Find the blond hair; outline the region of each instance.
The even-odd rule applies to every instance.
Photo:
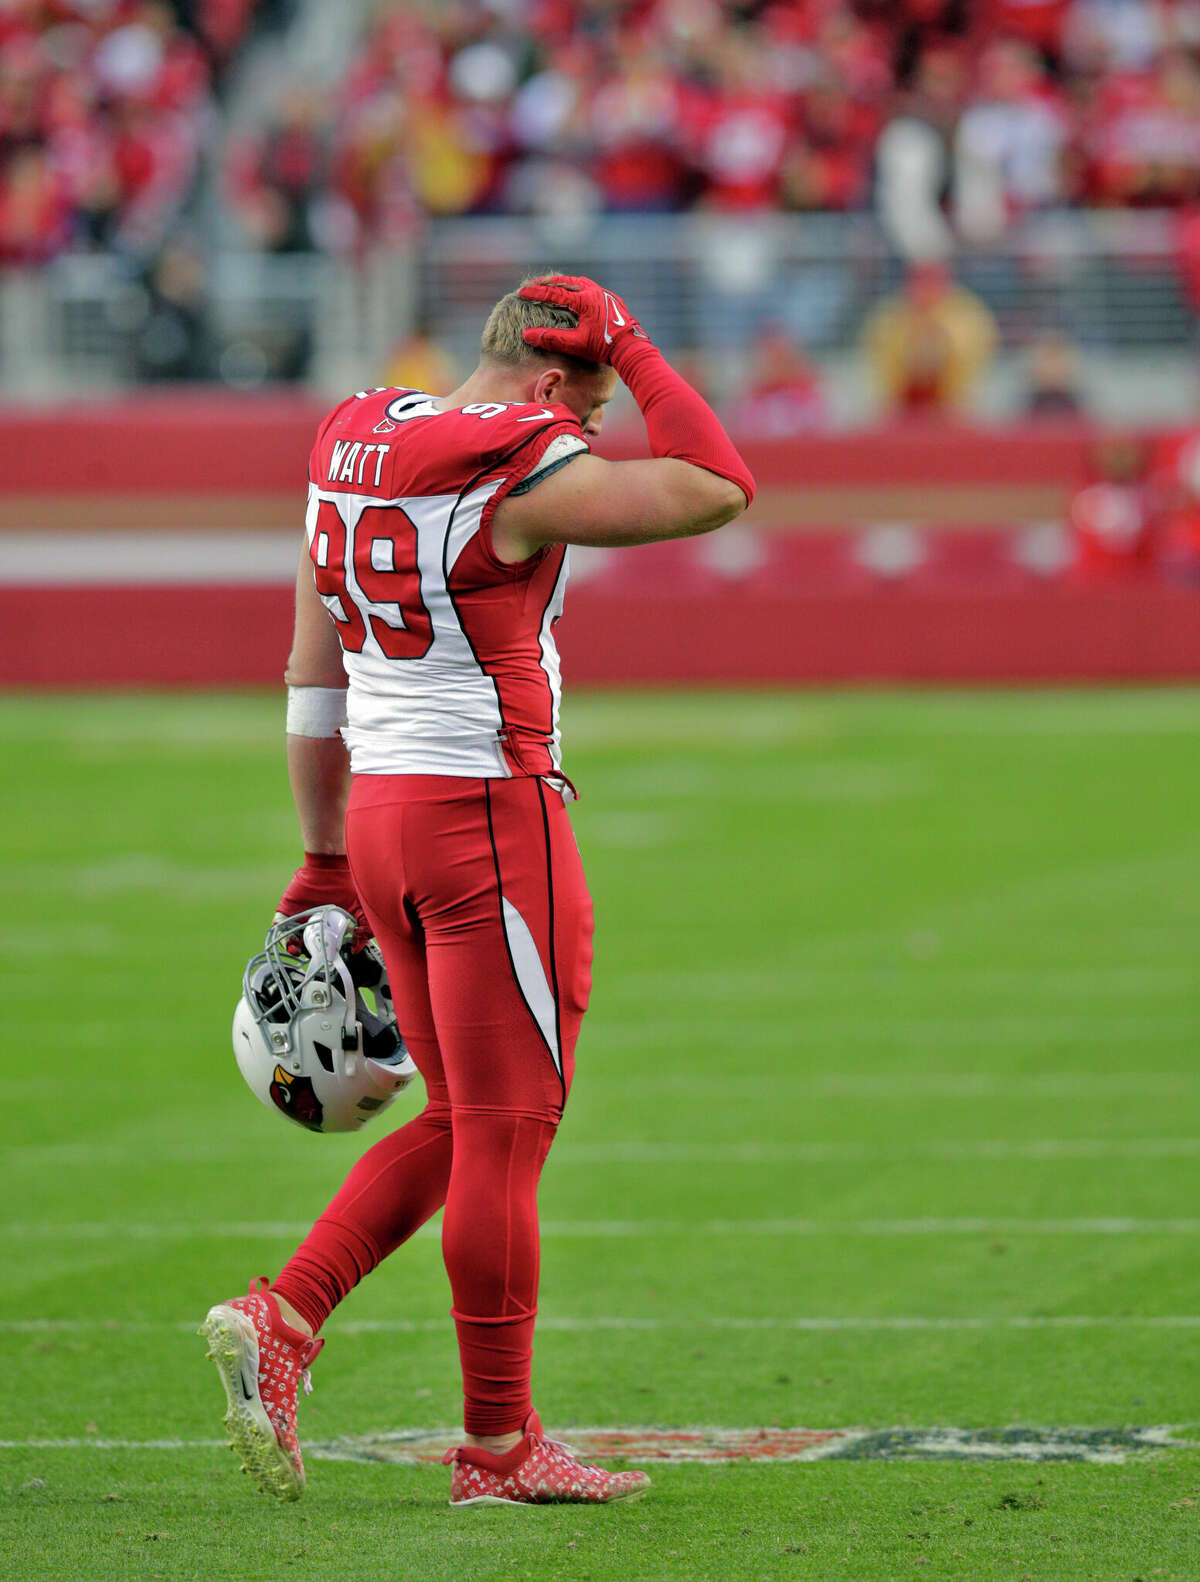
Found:
[[[482,333],[481,354],[485,360],[509,366],[519,366],[550,357],[556,362],[582,369],[592,369],[597,365],[575,357],[539,351],[525,342],[522,332],[527,328],[575,328],[578,323],[577,315],[567,309],[543,302],[526,300],[518,294],[524,286],[551,277],[546,274],[525,276],[518,288],[499,300],[489,314]]]

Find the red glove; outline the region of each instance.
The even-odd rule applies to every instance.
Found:
[[[632,341],[648,342],[647,335],[622,299],[587,277],[552,276],[523,286],[519,294],[525,300],[545,302],[572,312],[578,319],[577,327],[543,327],[526,329],[522,334],[529,345],[544,352],[570,355],[591,362],[617,365],[622,348]]]
[[[340,854],[311,853],[306,851],[304,864],[296,871],[278,903],[277,916],[290,917],[309,909],[326,905],[336,905],[352,915],[358,924],[352,944],[352,949],[360,949],[371,936],[371,930],[359,901],[347,857]]]
[[[622,299],[585,277],[553,276],[521,287],[522,299],[546,302],[577,314],[578,328],[532,328],[522,331],[526,342],[540,351],[572,355],[589,361],[609,363],[627,385],[643,413],[653,456],[679,459],[735,482],[751,503],[755,493],[755,480],[710,407],[652,344]]]

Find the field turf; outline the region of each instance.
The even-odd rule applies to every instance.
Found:
[[[584,795],[574,817],[598,908],[597,975],[571,1105],[543,1181],[544,1258],[535,1396],[550,1431],[586,1426],[1032,1429],[1172,1426],[1181,1440],[1200,1438],[1200,954],[1200,699],[1194,691],[1120,693],[582,696],[567,703],[568,767]],[[650,1498],[616,1509],[450,1512],[444,1468],[311,1458],[305,1501],[277,1507],[253,1493],[218,1440],[222,1395],[193,1327],[210,1303],[275,1270],[370,1137],[308,1137],[258,1106],[236,1076],[228,1030],[240,972],[298,855],[274,696],[10,697],[0,700],[4,1148],[0,1237],[0,1578],[615,1578],[1193,1578],[1200,1575],[1200,1454],[1182,1445],[1109,1464],[911,1459],[658,1465]],[[372,1276],[334,1316],[300,1424],[309,1443],[456,1423],[459,1385],[437,1237],[424,1235]]]

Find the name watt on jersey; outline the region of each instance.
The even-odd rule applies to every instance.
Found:
[[[364,443],[360,441],[335,441],[332,448],[328,473],[329,483],[350,483],[362,488],[364,481],[376,487],[381,487],[383,463],[392,446],[382,443]]]

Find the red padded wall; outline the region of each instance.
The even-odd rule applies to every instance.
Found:
[[[934,501],[941,490],[961,509],[995,491],[1027,486],[1064,503],[1084,472],[1092,433],[1078,424],[991,430],[920,424],[745,445],[746,457],[775,502],[769,523],[739,529],[745,565],[708,553],[709,540],[621,552],[572,582],[559,637],[568,682],[609,683],[884,680],[1003,681],[1169,678],[1200,675],[1200,593],[1147,580],[1093,589],[1023,571],[1011,554],[1012,536],[995,527],[930,533],[928,562],[911,575],[881,581],[858,564],[850,532],[789,530],[789,500],[801,519],[807,491],[821,490],[823,507],[873,488],[873,510],[892,488],[910,510],[915,492]],[[279,680],[290,637],[290,574],[248,584],[203,555],[206,526],[229,534],[244,522],[298,536],[308,449],[321,410],[304,399],[184,393],[43,412],[0,412],[0,683],[42,685],[273,683]],[[134,586],[122,570],[78,586],[62,576],[57,532],[111,533],[128,524],[149,535],[188,533],[191,551],[176,578]],[[6,549],[33,544],[48,570],[5,572]],[[605,441],[610,456],[640,453],[636,434]]]

